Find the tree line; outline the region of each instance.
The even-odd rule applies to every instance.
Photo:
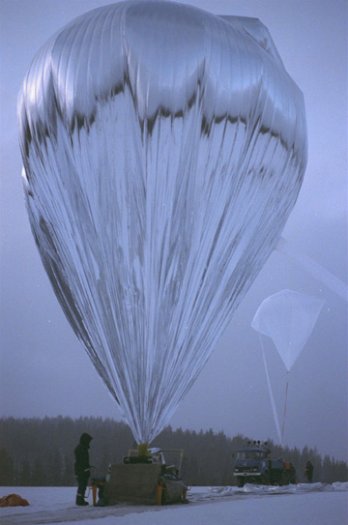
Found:
[[[61,416],[53,418],[29,418],[22,419],[6,418],[0,419],[0,486],[70,486],[76,484],[73,469],[74,457],[73,452],[83,432],[87,432],[93,436],[90,452],[91,464],[95,466],[92,476],[104,476],[110,463],[120,463],[133,446],[134,441],[127,425],[110,419],[94,418],[85,418],[73,419]],[[166,427],[151,445],[167,449],[184,449],[184,455],[182,469],[182,478],[190,485],[231,485],[235,483],[233,476],[234,457],[236,450],[247,445],[249,438],[240,435],[230,438],[221,432],[216,433],[211,430],[199,432]],[[292,462],[296,469],[298,482],[304,481],[305,464],[309,458],[314,466],[314,481],[329,482],[348,480],[348,464],[327,456],[323,457],[314,449],[306,447],[302,450],[285,448],[275,445],[269,441],[273,457],[281,457],[285,460]]]

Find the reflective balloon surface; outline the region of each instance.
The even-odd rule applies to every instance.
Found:
[[[299,192],[306,164],[306,139],[303,96],[286,72],[266,28],[258,20],[229,17],[225,20],[192,7],[167,2],[133,1],[101,7],[78,18],[54,36],[36,56],[25,79],[19,101],[20,138],[24,168],[23,173],[30,223],[45,267],[64,312],[110,392],[120,406],[138,442],[150,442],[168,422],[177,405],[198,376],[231,316],[276,244]]]

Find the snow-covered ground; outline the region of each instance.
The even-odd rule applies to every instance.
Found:
[[[71,525],[82,523],[89,525],[232,525],[348,525],[348,482],[342,483],[325,484],[319,483],[292,485],[284,487],[271,487],[248,485],[242,488],[232,487],[192,487],[189,491],[190,505],[175,505],[159,507],[121,504],[102,508],[90,506],[81,508],[73,505],[75,491],[74,487],[45,488],[31,487],[0,487],[0,497],[12,493],[16,493],[29,500],[30,507],[0,508],[0,521],[2,525],[38,525],[48,523]]]

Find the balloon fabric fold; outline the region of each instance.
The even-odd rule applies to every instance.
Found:
[[[123,412],[137,442],[149,442],[160,432],[196,379],[232,315],[278,241],[284,225],[300,190],[306,163],[306,135],[303,96],[287,74],[266,28],[258,20],[230,17],[225,19],[186,5],[154,1],[130,1],[101,7],[76,19],[56,34],[36,55],[25,78],[19,98],[18,113],[26,200],[31,226],[44,265],[63,310],[97,370]]]

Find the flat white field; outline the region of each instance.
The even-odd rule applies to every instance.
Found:
[[[248,485],[242,488],[232,487],[191,487],[188,494],[190,503],[186,505],[173,505],[159,507],[123,504],[107,507],[76,507],[74,503],[75,487],[0,487],[0,497],[12,493],[16,493],[27,499],[31,505],[26,507],[0,508],[0,521],[2,525],[38,525],[51,523],[69,525],[84,523],[89,525],[240,525],[348,525],[348,482],[344,483],[324,484],[320,483],[292,485],[284,487],[272,487]],[[91,504],[91,494],[89,500]]]

